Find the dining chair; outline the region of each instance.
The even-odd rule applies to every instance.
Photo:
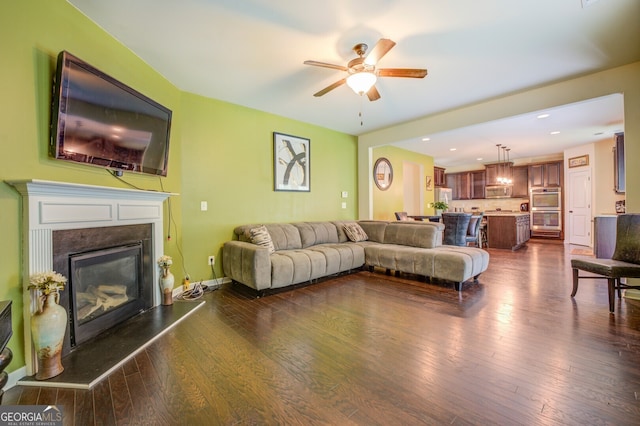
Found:
[[[443,243],[445,245],[467,246],[467,242],[466,238],[467,236],[469,225],[472,215],[471,213],[453,212],[443,212],[442,217],[444,226]]]
[[[616,233],[616,245],[612,259],[605,259],[589,257],[578,257],[570,259],[573,272],[573,288],[571,298],[577,294],[579,279],[607,279],[608,283],[609,312],[614,314],[616,289],[620,299],[622,289],[640,289],[640,285],[629,285],[621,282],[621,278],[640,278],[640,214],[622,214],[617,216]],[[579,275],[579,270],[595,274],[586,276]]]

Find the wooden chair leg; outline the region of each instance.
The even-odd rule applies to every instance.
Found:
[[[607,278],[608,284],[608,293],[610,309],[610,313],[614,313],[615,303],[615,296],[616,278]]]
[[[617,278],[616,281],[616,286],[619,300],[620,298],[621,300],[621,278]]]
[[[571,297],[574,297],[576,294],[578,289],[579,271],[577,268],[573,268],[573,289],[571,295]]]

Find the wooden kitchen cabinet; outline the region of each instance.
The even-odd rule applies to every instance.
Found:
[[[524,244],[529,240],[531,236],[530,225],[530,217],[527,213],[526,215],[521,215],[516,217],[516,223],[517,233],[516,244],[518,248]]]
[[[469,172],[470,178],[470,199],[485,199],[485,187],[486,183],[485,172],[484,170],[478,171]]]
[[[529,198],[529,193],[528,189],[529,185],[528,171],[529,167],[527,166],[516,166],[512,168],[512,178],[513,182],[512,193],[512,198]]]
[[[445,170],[445,169],[440,167],[434,166],[434,187],[446,187]]]
[[[522,247],[530,238],[530,226],[529,215],[525,214],[519,215],[491,215],[487,216],[487,229],[488,247],[491,248],[516,250]]]
[[[454,188],[456,185],[456,174],[448,173],[445,175],[445,179],[446,187],[452,189],[452,199],[456,199],[454,197],[454,192],[455,192]]]
[[[531,188],[558,187],[562,186],[563,164],[562,160],[557,162],[553,162],[534,164],[530,165],[528,169],[529,187]]]
[[[445,175],[446,185],[452,189],[452,200],[467,200],[471,198],[471,189],[470,172],[462,172],[460,173],[450,173]]]
[[[486,185],[494,185],[498,184],[497,180],[498,176],[498,165],[496,164],[488,164],[490,165],[485,165],[485,173]]]

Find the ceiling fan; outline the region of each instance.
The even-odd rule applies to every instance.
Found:
[[[304,64],[346,71],[348,75],[314,94],[315,97],[319,97],[346,83],[356,93],[360,95],[366,94],[370,101],[374,101],[380,98],[380,94],[376,88],[375,83],[378,77],[390,77],[423,78],[427,75],[427,69],[389,68],[376,68],[377,62],[397,44],[391,40],[382,38],[378,42],[367,55],[368,44],[362,43],[356,44],[352,49],[359,57],[348,62],[347,66],[336,65],[327,63],[310,60],[304,61]]]

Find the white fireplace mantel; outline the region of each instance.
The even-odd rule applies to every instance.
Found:
[[[97,186],[42,180],[16,180],[6,182],[17,190],[23,197],[23,242],[24,320],[25,354],[27,375],[35,374],[37,365],[31,339],[30,324],[31,313],[37,309],[27,290],[30,274],[50,271],[53,267],[52,233],[56,230],[117,226],[139,224],[152,224],[152,240],[153,258],[157,259],[164,253],[163,244],[163,202],[174,193]],[[153,306],[159,305],[161,301],[160,287],[154,285]],[[153,283],[159,282],[158,269],[154,268]]]

